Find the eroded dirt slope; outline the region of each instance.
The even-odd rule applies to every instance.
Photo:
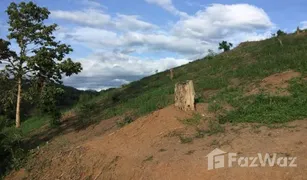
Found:
[[[252,124],[225,125],[225,132],[201,138],[194,138],[192,142],[183,143],[178,136],[186,136],[193,137],[195,133],[195,127],[185,125],[179,121],[192,116],[171,106],[170,106],[139,119],[132,123],[120,129],[116,128],[114,119],[101,122],[98,126],[77,133],[73,132],[58,137],[47,145],[36,151],[26,168],[12,174],[6,179],[131,179],[218,179],[256,179],[275,179],[294,180],[307,179],[307,120],[292,122],[283,126],[262,127]],[[229,152],[235,152],[242,156],[253,156],[257,153],[276,153],[280,156],[297,156],[297,168],[282,168],[277,166],[271,167],[246,168],[234,167],[207,171],[207,160],[206,155],[216,148]]]

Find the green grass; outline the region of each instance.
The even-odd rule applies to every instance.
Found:
[[[205,102],[209,102],[209,111],[214,112],[217,116],[219,122],[214,121],[210,121],[208,130],[204,130],[198,129],[195,137],[184,137],[175,132],[167,136],[179,136],[181,143],[189,143],[193,142],[193,138],[200,138],[210,135],[223,133],[225,130],[221,124],[229,122],[234,123],[249,122],[262,124],[272,128],[283,127],[286,122],[307,118],[307,82],[304,78],[307,74],[307,34],[303,34],[298,36],[292,34],[280,37],[283,43],[283,47],[280,46],[277,38],[273,38],[257,42],[248,42],[241,45],[230,51],[211,57],[199,59],[195,61],[173,69],[174,73],[174,77],[171,81],[169,77],[169,71],[161,72],[131,83],[120,88],[106,90],[101,92],[96,96],[83,96],[80,101],[73,109],[77,114],[81,125],[86,126],[112,117],[119,116],[125,117],[128,113],[134,119],[129,119],[123,120],[124,125],[141,116],[165,107],[174,103],[174,88],[176,83],[188,80],[193,80],[197,97],[196,98],[197,103]],[[293,70],[302,74],[302,78],[296,78],[291,80],[288,90],[291,96],[282,96],[266,94],[264,91],[260,94],[245,96],[245,89],[252,83],[258,84],[263,78],[273,74],[283,72],[288,70]],[[48,118],[44,117],[32,117],[22,123],[21,130],[21,134],[27,135],[48,123]],[[184,124],[196,126],[201,121],[201,117],[196,115],[191,118],[183,120]],[[205,90],[212,90],[217,93],[209,98],[203,95]],[[222,111],[225,104],[232,106],[231,111]],[[241,82],[236,87],[231,84],[233,79],[237,79]],[[5,131],[12,134],[13,138],[16,137],[14,131],[7,128]],[[148,157],[149,160],[153,158]]]
[[[237,109],[228,113],[224,116],[219,118],[221,123],[228,122],[254,122],[266,124],[279,123],[283,123],[288,122],[292,120],[296,120],[303,119],[307,116],[307,98],[306,94],[307,90],[307,81],[302,79],[293,79],[290,83],[290,85],[288,89],[291,94],[290,96],[274,96],[266,94],[261,94],[245,97],[238,97],[240,103],[235,104]]]
[[[127,115],[124,119],[116,122],[118,127],[123,127],[133,122],[134,120],[133,121],[132,117],[128,116]]]
[[[196,126],[201,122],[202,116],[198,113],[194,113],[192,117],[190,118],[185,119],[181,120],[182,123],[187,125]]]
[[[21,128],[20,129],[23,135],[27,135],[35,130],[36,130],[45,125],[49,123],[49,119],[48,117],[40,116],[34,116],[36,117],[32,117],[28,119],[24,122],[21,124]]]
[[[219,124],[218,122],[211,120],[210,122],[209,120],[208,129],[206,133],[210,136],[215,134],[224,133],[225,131],[224,127]]]
[[[170,80],[168,71],[162,72],[156,74],[131,83],[121,88],[102,91],[99,96],[90,101],[96,104],[97,111],[86,113],[97,121],[123,115],[127,112],[132,112],[132,116],[136,118],[174,103],[173,95],[175,83],[193,79],[198,102],[210,102],[210,111],[217,112],[222,108],[221,106],[225,101],[235,109],[220,115],[219,119],[221,123],[230,122],[242,122],[277,123],[282,123],[297,119],[302,119],[307,117],[307,99],[302,92],[307,92],[306,83],[292,82],[289,90],[292,95],[288,97],[274,96],[270,96],[266,94],[262,94],[250,96],[244,96],[244,90],[251,82],[258,82],[265,77],[275,73],[279,73],[290,69],[301,73],[304,77],[307,72],[307,36],[303,36],[290,35],[280,37],[283,42],[283,47],[281,47],[277,39],[273,38],[262,41],[246,43],[228,52],[217,55],[213,57],[200,59],[180,67],[174,68],[174,79]],[[204,90],[218,90],[217,94],[210,98],[202,96]],[[240,87],[230,87],[232,78],[240,79]],[[193,120],[192,124],[198,122]]]
[[[187,137],[180,135],[179,138],[181,143],[184,144],[192,143],[193,142],[193,138],[191,137]]]

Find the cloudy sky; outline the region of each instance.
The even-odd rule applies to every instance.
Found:
[[[119,86],[163,70],[187,63],[198,58],[205,56],[210,48],[218,53],[217,46],[218,42],[225,40],[229,41],[236,45],[243,41],[261,40],[270,37],[272,33],[279,29],[290,32],[298,26],[307,28],[306,0],[281,0],[277,1],[259,0],[219,0],[215,1],[209,0],[63,0],[59,1],[51,0],[34,0],[37,4],[48,8],[51,12],[50,18],[47,23],[57,23],[59,27],[55,35],[57,39],[73,46],[74,52],[69,56],[83,64],[83,72],[76,76],[64,79],[65,84],[81,89],[102,89]],[[7,16],[5,10],[12,0],[0,0],[0,37],[5,39],[7,32]],[[13,48],[17,47],[13,43]],[[19,0],[13,2],[20,2]]]

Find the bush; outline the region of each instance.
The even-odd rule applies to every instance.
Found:
[[[0,178],[5,175],[5,173],[12,169],[16,169],[20,167],[23,163],[24,158],[26,154],[26,153],[21,147],[21,133],[20,131],[15,129],[16,128],[5,128],[3,119],[0,119]]]
[[[94,116],[96,113],[98,105],[96,103],[92,102],[87,102],[89,103],[85,103],[80,106],[77,112],[78,117],[78,121],[82,127],[87,126],[95,122]]]
[[[85,103],[89,101],[95,97],[93,94],[81,94],[79,98],[79,99],[78,103],[83,104],[81,103]]]
[[[278,30],[276,34],[277,34],[277,37],[283,36],[287,34],[283,31],[282,30]]]
[[[212,120],[210,121],[209,122],[208,126],[208,130],[207,132],[209,136],[216,134],[225,132],[224,126],[223,128],[218,122]]]
[[[212,59],[218,54],[216,53],[211,49],[209,49],[208,52],[207,57],[206,55],[205,59]]]
[[[128,116],[127,116],[121,121],[117,121],[117,123],[118,127],[122,127],[131,123],[134,121],[132,117]]]
[[[60,126],[61,122],[60,121],[61,117],[61,113],[58,111],[54,111],[50,113],[53,113],[49,115],[51,116],[49,117],[51,117],[49,123],[51,128],[52,127],[54,128]]]

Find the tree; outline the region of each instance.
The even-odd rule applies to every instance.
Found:
[[[9,17],[9,34],[8,36],[9,40],[14,40],[17,44],[19,48],[18,54],[13,59],[9,61],[5,68],[16,81],[17,85],[16,119],[16,127],[20,128],[20,106],[22,98],[22,83],[25,78],[37,80],[39,83],[40,91],[43,91],[45,84],[51,82],[61,83],[62,74],[69,76],[73,74],[76,74],[82,70],[80,63],[75,63],[70,59],[64,59],[65,55],[69,54],[72,50],[69,46],[56,41],[52,33],[56,30],[57,24],[45,25],[44,21],[48,19],[50,13],[47,8],[37,6],[37,5],[32,2],[24,3],[17,4],[13,2],[9,6],[6,11]]]
[[[220,50],[224,50],[224,52],[229,51],[233,45],[232,43],[228,43],[227,41],[221,41],[223,42],[219,43],[219,48]]]
[[[278,30],[276,34],[277,34],[277,37],[283,36],[287,34],[283,31],[282,30]]]
[[[13,89],[13,85],[12,81],[9,81],[9,73],[3,70],[1,71],[0,72],[0,116],[3,115],[11,115],[12,109],[12,102],[14,101],[15,97],[12,90]],[[9,49],[10,44],[11,43],[0,38],[0,64],[4,63],[4,65],[8,65],[16,55],[14,52]]]
[[[0,117],[4,115],[5,119],[12,119],[14,115],[14,103],[16,100],[16,91],[14,87],[14,83],[13,81],[9,79],[8,75],[3,71],[0,71]]]
[[[2,63],[2,61],[7,61],[11,60],[12,57],[16,55],[14,52],[9,49],[10,44],[11,43],[2,39],[0,39],[0,63]]]

